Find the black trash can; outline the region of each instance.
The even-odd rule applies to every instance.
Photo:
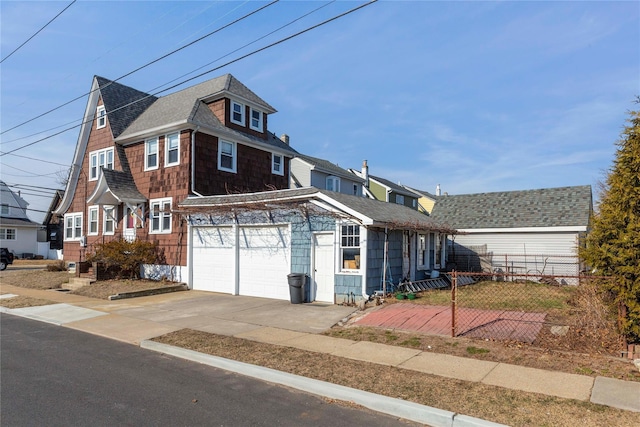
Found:
[[[287,275],[288,280],[290,295],[290,300],[292,304],[299,304],[304,302],[304,288],[306,276],[304,273],[292,273]]]

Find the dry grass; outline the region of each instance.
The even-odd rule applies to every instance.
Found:
[[[51,272],[44,270],[22,270],[8,269],[0,272],[0,283],[4,284],[33,289],[57,289],[61,288],[61,285],[68,282],[70,277],[69,273],[65,271],[61,272]]]
[[[20,308],[40,306],[46,305],[55,304],[55,302],[48,300],[35,298],[24,296],[15,296],[17,297],[5,298],[0,299],[0,306],[11,309]]]
[[[393,367],[385,366],[287,347],[250,341],[191,330],[181,330],[153,339],[156,341],[208,354],[271,368],[290,373],[418,403],[513,426],[560,426],[591,425],[596,426],[637,425],[638,414],[580,401],[550,397],[537,394],[510,390],[481,384],[449,379]]]
[[[135,280],[110,280],[95,282],[90,285],[82,287],[69,293],[100,299],[108,299],[108,297],[119,293],[140,291],[168,287],[178,285],[174,282],[164,281],[155,281],[143,279]]]

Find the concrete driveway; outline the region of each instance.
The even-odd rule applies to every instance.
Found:
[[[84,307],[109,313],[114,315],[143,320],[178,328],[188,328],[229,335],[245,332],[262,327],[271,327],[306,333],[321,333],[356,311],[357,307],[350,307],[318,303],[292,304],[288,301],[213,293],[200,291],[187,291],[167,294],[114,301],[95,300],[79,302]]]

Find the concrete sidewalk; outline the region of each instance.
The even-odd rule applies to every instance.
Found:
[[[147,345],[146,340],[173,331],[186,328],[329,354],[342,357],[397,367],[450,378],[546,395],[591,402],[640,413],[640,383],[543,370],[507,364],[433,353],[401,347],[329,337],[319,334],[355,312],[356,308],[322,304],[294,304],[284,301],[190,291],[115,301],[97,300],[50,290],[42,291],[3,285],[0,293],[22,295],[55,301],[53,305],[15,309],[7,309],[0,307],[0,311],[51,323],[139,345]]]

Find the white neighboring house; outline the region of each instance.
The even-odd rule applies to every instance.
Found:
[[[492,266],[517,274],[541,271],[542,274],[575,276],[580,273],[581,267],[577,252],[578,246],[589,231],[593,206],[591,185],[501,192],[437,196],[431,216],[434,220],[443,222],[458,230],[459,234],[447,243],[450,259],[455,259],[459,271],[475,271],[486,268],[479,259],[491,259]]]
[[[26,210],[29,203],[22,198],[19,193],[14,192],[2,181],[0,181],[0,247],[4,247],[13,253],[17,258],[28,257],[38,254],[38,242],[37,235],[41,225],[30,220],[27,215]]]

